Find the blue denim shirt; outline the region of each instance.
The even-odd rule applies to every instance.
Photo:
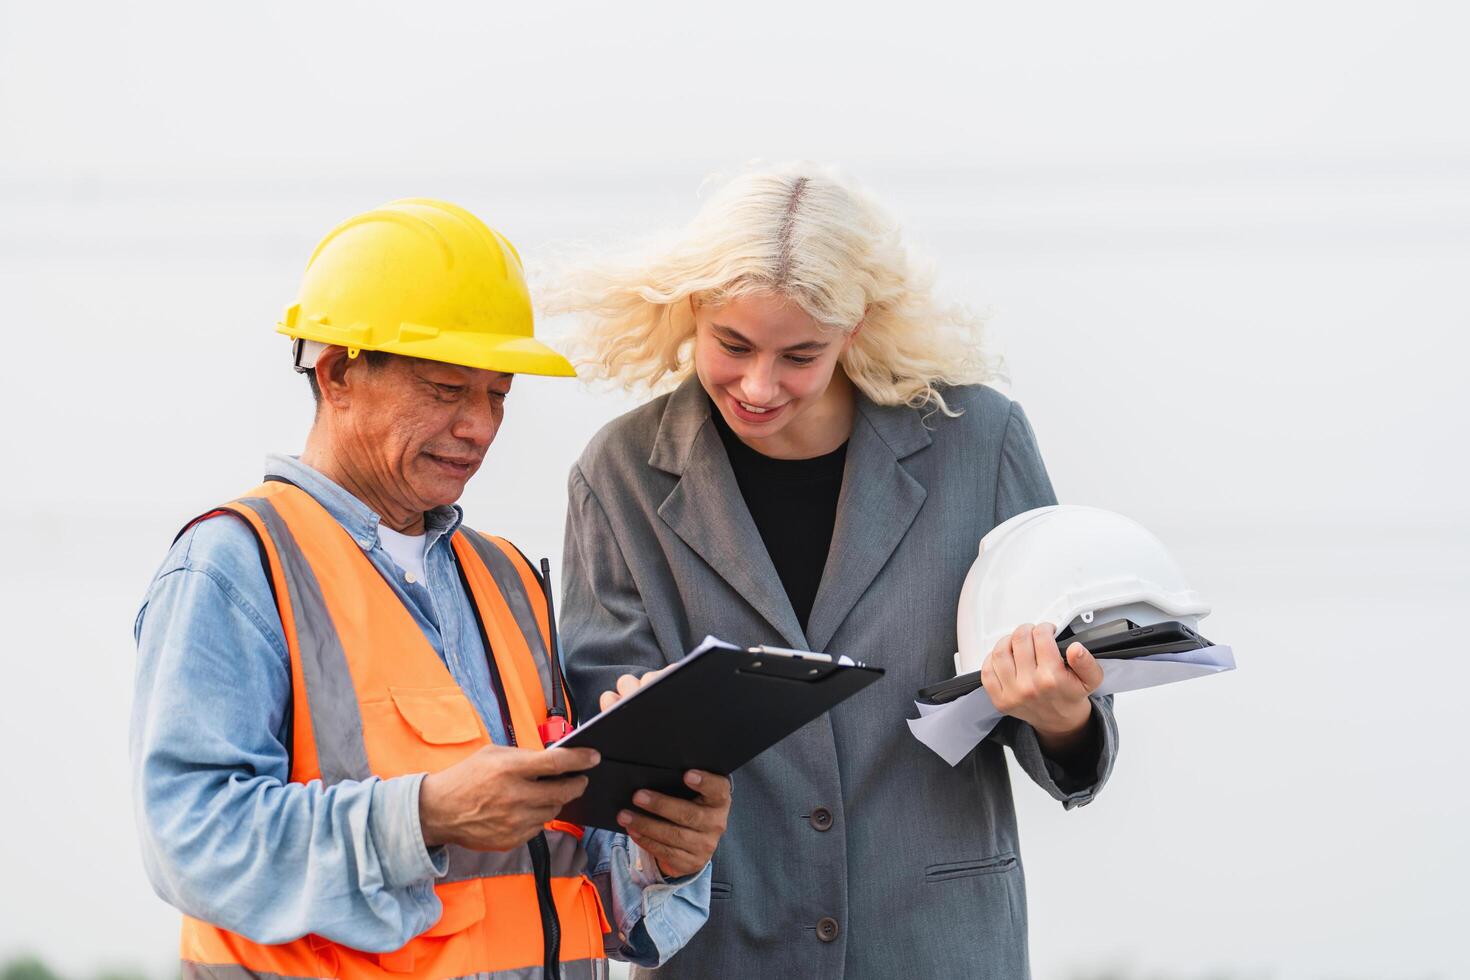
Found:
[[[237,519],[222,517],[198,523],[174,544],[151,584],[134,626],[139,655],[130,741],[135,806],[146,870],[159,896],[185,913],[268,945],[313,933],[364,952],[394,951],[436,922],[443,911],[432,884],[446,869],[441,849],[426,849],[419,824],[420,775],[322,785],[290,783],[285,727],[291,698],[289,652],[253,534]],[[346,528],[401,598],[498,743],[507,744],[483,644],[470,603],[456,572],[449,539],[462,518],[458,507],[442,507],[426,515],[426,582],[409,583],[378,540],[379,517],[355,497],[294,457],[267,458],[267,475],[286,478],[312,495]],[[665,961],[684,945],[709,916],[710,868],[686,879],[665,880],[653,859],[622,834],[590,828],[584,839],[591,874],[613,923],[608,952],[648,967]]]

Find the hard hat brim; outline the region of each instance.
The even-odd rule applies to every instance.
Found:
[[[460,336],[451,334],[447,338],[441,335],[439,344],[429,345],[434,352],[412,350],[419,342],[401,342],[382,348],[389,352],[498,372],[556,377],[575,377],[576,371],[568,359],[545,344],[533,338],[519,335],[463,334],[463,344],[455,344]]]
[[[519,334],[492,334],[480,332],[446,332],[412,338],[413,330],[401,330],[399,338],[378,344],[355,345],[330,328],[304,329],[282,323],[277,332],[296,338],[355,349],[372,350],[497,372],[555,377],[576,377],[576,371],[568,359],[539,340]]]

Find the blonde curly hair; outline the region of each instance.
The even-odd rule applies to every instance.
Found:
[[[572,338],[573,353],[588,377],[612,380],[631,390],[659,391],[677,384],[692,372],[693,304],[721,305],[744,294],[774,293],[792,302],[825,327],[845,332],[863,326],[839,362],[849,379],[877,404],[935,408],[953,416],[941,393],[947,386],[988,381],[999,376],[999,363],[981,346],[982,319],[959,306],[941,305],[932,296],[932,277],[914,264],[902,242],[897,223],[865,192],[827,167],[797,164],[745,172],[714,193],[685,230],[631,260],[587,264],[555,277],[540,290],[540,303],[547,314],[576,314],[581,327]]]

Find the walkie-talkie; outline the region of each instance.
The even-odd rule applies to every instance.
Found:
[[[549,656],[550,664],[551,703],[549,707],[546,720],[537,727],[543,745],[551,745],[571,732],[574,726],[574,719],[570,718],[564,690],[564,679],[561,668],[561,652],[550,581],[550,566],[547,557],[540,560],[541,581],[546,607],[550,640]]]

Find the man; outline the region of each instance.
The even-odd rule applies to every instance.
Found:
[[[302,457],[269,456],[265,484],[187,525],[158,571],[134,627],[140,655],[131,741],[137,812],[147,870],[157,892],[185,914],[181,951],[185,977],[591,977],[605,975],[605,953],[652,966],[674,955],[708,916],[710,858],[727,820],[730,782],[710,773],[689,773],[693,802],[652,794],[628,823],[630,836],[560,823],[555,814],[584,790],[595,751],[542,748],[566,728],[565,694],[542,579],[512,544],[462,528],[456,502],[496,435],[515,374],[572,375],[570,363],[536,340],[519,258],[508,242],[463,209],[435,201],[407,199],[354,218],[327,235],[310,260],[299,299],[281,324],[317,401],[316,415]]]

